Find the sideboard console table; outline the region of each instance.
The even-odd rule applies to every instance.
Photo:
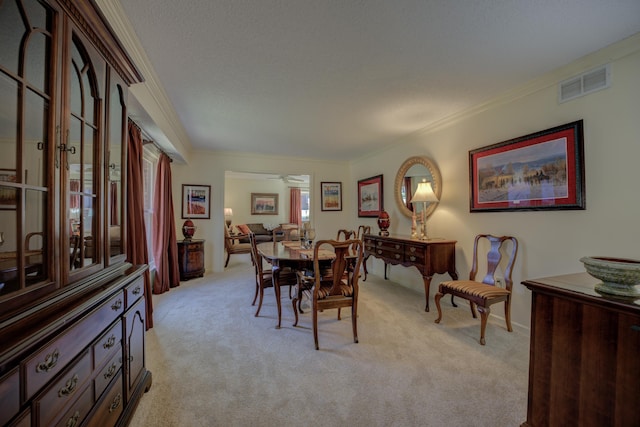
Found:
[[[455,247],[456,241],[438,238],[425,240],[412,239],[408,236],[397,235],[383,236],[372,234],[364,234],[365,262],[369,256],[373,256],[384,261],[384,276],[387,280],[387,264],[400,265],[407,267],[416,267],[422,275],[424,284],[426,304],[425,311],[429,312],[429,303],[430,285],[432,277],[436,273],[441,274],[448,273],[453,280],[457,280],[458,276],[455,267]]]
[[[606,296],[595,291],[594,287],[599,281],[584,272],[524,281],[524,285],[532,291],[532,306],[527,421],[523,423],[522,427],[579,425],[584,427],[591,426],[628,426],[640,424],[638,383],[640,385],[640,301],[626,300]]]

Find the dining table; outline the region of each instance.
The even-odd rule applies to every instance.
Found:
[[[313,247],[306,247],[299,241],[280,241],[278,242],[266,242],[258,243],[256,247],[258,254],[266,260],[272,266],[274,290],[276,299],[278,321],[276,329],[281,328],[281,296],[279,280],[279,276],[281,269],[290,268],[295,271],[309,270],[313,270],[314,255],[314,251]],[[332,250],[320,248],[318,254],[318,261],[329,263],[335,258],[335,254]]]

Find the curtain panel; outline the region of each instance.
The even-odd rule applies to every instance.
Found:
[[[299,227],[302,223],[301,210],[301,192],[299,188],[290,188],[290,217],[289,222],[293,224],[297,224]]]
[[[162,153],[158,163],[154,194],[153,252],[157,272],[153,286],[153,293],[160,294],[169,291],[171,287],[179,286],[180,282],[178,260],[177,245],[172,195],[171,160],[166,154]]]
[[[129,119],[128,126],[126,198],[127,202],[127,236],[126,243],[127,261],[134,265],[149,264],[146,240],[146,232],[144,218],[144,205],[143,194],[144,190],[143,175],[143,143],[140,129]],[[145,290],[146,316],[146,330],[153,328],[153,314],[152,293],[148,269],[143,275]]]

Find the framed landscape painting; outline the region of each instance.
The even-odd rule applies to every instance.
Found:
[[[279,195],[276,193],[251,193],[251,215],[278,215],[278,199]]]
[[[210,185],[200,185],[182,184],[182,219],[210,219],[210,202],[211,198],[210,193]]]
[[[470,212],[537,210],[572,210],[585,209],[585,197],[583,121],[580,120],[478,149],[469,152],[470,183]]]
[[[342,182],[321,182],[321,211],[342,211]]]
[[[358,217],[378,217],[383,209],[383,175],[378,175],[376,176],[358,181]]]

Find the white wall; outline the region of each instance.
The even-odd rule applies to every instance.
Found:
[[[289,191],[287,186],[280,180],[252,179],[242,179],[227,177],[225,179],[225,198],[224,207],[228,207],[233,209],[233,214],[232,224],[263,223],[276,224],[288,222],[289,212]],[[251,193],[265,193],[278,194],[278,215],[251,215]]]
[[[350,184],[351,180],[348,163],[343,161],[324,161],[228,153],[198,152],[191,156],[189,165],[172,165],[174,211],[176,215],[176,232],[179,239],[182,235],[180,229],[184,220],[180,218],[181,189],[182,183],[211,185],[211,220],[194,220],[197,230],[194,238],[205,239],[205,269],[211,271],[222,271],[224,267],[223,229],[224,225],[224,211],[225,203],[235,203],[234,195],[225,193],[225,171],[270,173],[300,175],[310,175],[311,220],[312,226],[316,229],[318,238],[333,238],[337,229],[348,227],[350,220],[350,208],[348,203],[341,212],[322,212],[319,201],[320,181],[343,181],[343,202],[352,198],[355,184]],[[280,217],[284,223],[288,214],[288,195],[286,190],[285,195],[280,197]],[[272,222],[273,216],[254,216],[245,222]],[[239,203],[249,203],[245,188],[240,195]],[[234,208],[234,224],[239,224],[242,217]],[[252,192],[269,192],[265,186]],[[286,212],[281,212],[286,206]]]
[[[468,277],[474,235],[482,233],[515,235],[519,239],[520,249],[514,273],[514,295],[512,307],[512,321],[528,327],[530,320],[530,292],[519,283],[525,279],[585,271],[578,259],[587,255],[605,255],[640,259],[640,231],[637,222],[640,217],[640,198],[635,171],[640,157],[640,53],[636,52],[612,62],[612,87],[563,104],[557,102],[557,78],[532,93],[506,101],[503,99],[436,130],[415,135],[383,152],[352,164],[353,180],[381,173],[385,176],[385,206],[392,219],[391,232],[408,233],[411,221],[400,213],[393,202],[393,179],[398,168],[408,156],[425,155],[434,160],[439,167],[443,178],[443,191],[440,205],[428,222],[429,234],[458,240],[457,267],[460,277]],[[469,213],[469,178],[468,151],[580,119],[584,119],[585,147],[586,211],[550,211]],[[422,280],[417,272],[392,266],[391,279],[416,289],[422,290]],[[605,62],[618,53],[617,49],[610,49],[563,71],[577,74]],[[436,275],[431,286],[431,296],[437,291],[437,284],[447,277]],[[375,260],[373,270],[382,275],[382,262]],[[497,305],[494,315],[503,316],[502,307]],[[352,222],[357,219],[352,213]]]
[[[520,250],[514,273],[513,323],[528,327],[530,316],[530,293],[520,283],[524,279],[585,271],[579,260],[584,255],[606,255],[640,259],[640,234],[637,221],[640,216],[640,194],[635,173],[640,156],[640,54],[638,48],[640,37],[635,37],[591,55],[500,97],[436,128],[412,135],[404,140],[352,163],[269,157],[222,153],[197,153],[187,166],[173,165],[175,209],[179,217],[181,183],[212,184],[212,220],[195,220],[198,230],[195,237],[206,239],[206,269],[223,270],[224,174],[225,170],[301,174],[311,174],[312,220],[320,238],[332,237],[338,228],[356,228],[360,224],[366,224],[377,230],[375,218],[357,218],[357,180],[380,174],[384,174],[384,206],[391,216],[391,233],[409,234],[411,223],[395,206],[393,188],[396,172],[407,157],[418,155],[428,156],[437,163],[443,178],[443,191],[440,205],[428,221],[429,235],[457,239],[457,269],[460,277],[468,276],[473,239],[477,233],[510,234],[519,238]],[[584,120],[585,146],[586,211],[550,211],[469,213],[468,151],[474,149],[539,131],[580,119]],[[607,62],[612,62],[612,86],[608,89],[562,104],[557,103],[557,82]],[[318,197],[320,181],[341,181],[343,185],[343,212],[321,212]],[[415,289],[422,295],[422,280],[418,270],[392,266],[390,274],[391,285],[404,285]],[[369,271],[382,275],[382,262],[370,258]],[[436,275],[431,286],[431,301],[439,283],[447,276]],[[424,301],[421,295],[416,300],[416,308],[423,308]],[[495,314],[502,317],[502,307],[497,307]],[[177,217],[176,230],[183,222]],[[435,313],[429,313],[428,318],[435,318]]]

